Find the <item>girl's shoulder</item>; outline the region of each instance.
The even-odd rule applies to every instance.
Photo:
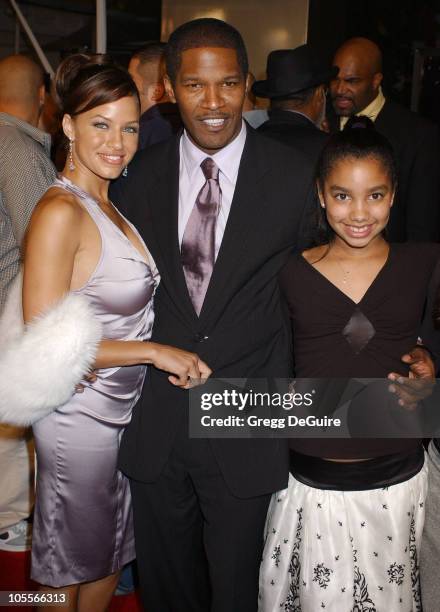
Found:
[[[314,264],[315,263],[324,257],[327,252],[328,252],[329,244],[319,245],[320,246],[313,247],[302,252],[300,256],[304,259],[310,264]]]

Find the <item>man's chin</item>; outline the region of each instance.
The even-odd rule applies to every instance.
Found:
[[[224,134],[211,135],[209,138],[205,135],[192,135],[192,139],[198,148],[207,152],[212,152],[213,154],[218,151],[225,147],[234,139],[235,135],[223,133]]]
[[[336,106],[333,107],[336,115],[340,117],[350,117],[353,113],[354,115],[354,110],[353,108],[347,109],[349,108],[340,108]]]

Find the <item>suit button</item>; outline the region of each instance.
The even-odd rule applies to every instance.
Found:
[[[194,337],[194,341],[198,343],[204,342],[204,341],[208,339],[208,336],[203,335],[205,334],[197,333]]]

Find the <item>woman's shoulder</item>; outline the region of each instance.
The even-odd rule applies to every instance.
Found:
[[[84,210],[74,195],[55,185],[47,190],[34,209],[27,229],[26,238],[26,243],[33,237],[41,241],[48,240],[52,242],[65,241],[76,244],[79,239],[80,225],[84,215]]]
[[[84,211],[75,195],[56,185],[49,188],[36,205],[32,216],[34,221],[42,219],[46,222],[56,222],[63,223],[67,222],[71,223],[72,221],[79,220]]]

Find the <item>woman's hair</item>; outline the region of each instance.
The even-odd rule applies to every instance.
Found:
[[[55,77],[55,90],[58,104],[62,113],[74,116],[92,109],[101,105],[116,101],[124,97],[133,96],[139,101],[139,97],[136,85],[127,71],[113,63],[108,57],[101,55],[74,54],[63,61],[58,68]]]
[[[332,136],[323,149],[318,162],[316,179],[319,189],[323,192],[325,182],[331,172],[340,161],[347,160],[355,160],[372,159],[378,161],[389,176],[393,189],[395,189],[397,181],[397,172],[392,148],[387,139],[375,130],[373,122],[366,117],[353,117],[348,121],[344,130]],[[334,233],[327,220],[325,210],[318,204],[318,209],[313,220],[314,234],[312,241],[315,246],[329,242],[332,238]]]

